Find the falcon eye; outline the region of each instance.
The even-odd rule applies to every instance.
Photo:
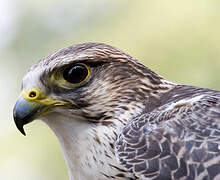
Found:
[[[84,64],[80,63],[75,65],[65,68],[67,69],[64,69],[63,74],[63,78],[70,83],[75,84],[81,84],[87,81],[89,77],[90,73],[90,70],[88,66]]]

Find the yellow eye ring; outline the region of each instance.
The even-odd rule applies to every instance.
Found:
[[[62,73],[63,77],[63,79],[67,81],[67,82],[76,85],[74,86],[78,86],[86,82],[88,79],[90,75],[90,69],[86,64],[82,63],[79,63],[75,64],[71,66],[65,68]]]
[[[67,89],[71,89],[75,87],[77,87],[87,82],[91,74],[91,70],[89,66],[83,63],[77,63],[75,64],[74,64],[61,68],[61,70],[58,70],[52,75],[51,80],[52,82],[57,84],[60,87]]]

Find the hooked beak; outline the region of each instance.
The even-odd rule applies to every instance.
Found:
[[[16,103],[14,107],[13,113],[14,119],[16,126],[20,132],[24,135],[26,135],[23,127],[24,125],[29,123],[33,121],[36,117],[37,119],[37,115],[39,115],[42,110],[44,106],[38,103],[33,102],[29,101],[28,101],[22,96],[20,96],[16,102]]]
[[[20,96],[17,100],[13,110],[13,115],[16,126],[20,132],[24,135],[26,135],[23,126],[42,116],[47,114],[51,112],[52,107],[59,106],[63,106],[69,103],[60,100],[56,100],[52,98],[44,96],[38,90],[34,89],[33,90],[27,91],[23,91]]]

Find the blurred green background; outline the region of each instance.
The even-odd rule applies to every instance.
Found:
[[[25,127],[28,136],[24,137],[16,130],[12,116],[13,105],[20,92],[20,85],[23,76],[31,65],[41,58],[61,48],[74,44],[85,42],[103,42],[119,48],[136,58],[153,70],[170,80],[181,83],[216,89],[220,90],[220,79],[219,75],[220,67],[220,0],[209,1],[205,0],[168,1],[148,0],[131,1],[125,0],[116,1],[110,0],[86,0],[76,1],[40,0],[36,1],[22,0],[0,0],[0,7],[0,112],[1,116],[0,135],[0,179],[35,180],[49,180],[68,179],[67,170],[60,147],[56,138],[46,125],[38,120]]]

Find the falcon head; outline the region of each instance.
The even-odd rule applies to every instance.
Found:
[[[150,111],[158,104],[156,99],[159,99],[163,91],[168,91],[173,85],[138,62],[130,56],[111,46],[100,43],[85,43],[62,49],[41,60],[32,66],[23,79],[22,87],[22,91],[15,105],[13,113],[15,123],[20,132],[25,135],[23,126],[36,119],[40,119],[48,125],[57,136],[62,148],[68,168],[69,176],[73,179],[89,179],[92,177],[95,179],[105,179],[116,174],[120,177],[130,177],[130,175],[123,176],[118,171],[123,168],[119,165],[115,155],[114,144],[122,129],[130,119],[144,112]]]
[[[153,72],[138,62],[130,56],[115,48],[101,43],[85,43],[62,49],[47,57],[41,60],[32,66],[23,79],[21,94],[16,103],[13,114],[15,123],[20,132],[25,135],[23,126],[36,119],[49,119],[52,123],[57,114],[66,117],[72,121],[77,121],[98,124],[109,124],[114,123],[119,115],[127,112],[126,116],[137,113],[133,109],[137,110],[142,108],[144,101],[149,94],[157,94],[160,85],[164,85],[163,78]]]

